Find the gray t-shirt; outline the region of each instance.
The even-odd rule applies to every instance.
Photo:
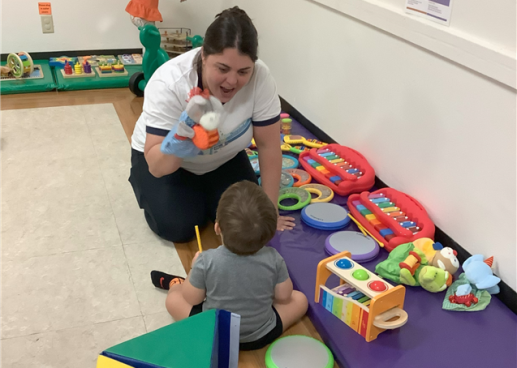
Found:
[[[289,276],[285,262],[278,252],[272,247],[266,246],[253,255],[244,256],[235,254],[222,245],[216,249],[205,250],[201,253],[193,266],[189,276],[189,281],[194,287],[206,290],[206,300],[203,305],[203,311],[216,308],[225,310],[241,315],[240,342],[252,342],[264,336],[276,326],[276,317],[272,308],[275,286],[287,280]]]

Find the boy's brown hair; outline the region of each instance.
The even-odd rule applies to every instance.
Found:
[[[272,239],[275,234],[277,223],[277,213],[273,204],[261,187],[249,181],[241,181],[230,186],[222,195],[218,205],[216,217],[223,237],[223,244],[232,252],[241,255],[249,255],[257,252]]]

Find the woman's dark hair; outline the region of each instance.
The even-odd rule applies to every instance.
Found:
[[[223,52],[225,48],[236,48],[241,54],[249,56],[254,63],[258,58],[258,36],[257,31],[251,20],[245,11],[236,6],[228,9],[217,15],[215,20],[208,28],[206,32],[203,44],[203,53],[204,57],[215,54],[219,54]]]

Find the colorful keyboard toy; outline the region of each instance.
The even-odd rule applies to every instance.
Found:
[[[366,159],[358,152],[350,148],[336,144],[330,144],[320,148],[300,153],[300,162],[305,170],[311,174],[314,179],[329,187],[336,193],[340,195],[345,196],[351,193],[358,193],[369,189],[374,185],[375,179],[375,172]]]
[[[387,329],[393,329],[401,327],[408,321],[408,314],[403,310],[405,298],[405,289],[403,285],[393,286],[352,260],[350,252],[345,251],[320,261],[318,265],[316,280],[315,301],[320,304],[326,309],[362,336],[369,342],[377,338],[380,333]],[[341,280],[340,286],[331,290],[324,285],[331,274],[337,275]]]
[[[427,212],[420,203],[408,195],[391,188],[384,188],[371,193],[367,192],[351,195],[348,199],[348,207],[351,215],[355,222],[368,232],[373,237],[389,251],[393,250],[397,245],[408,243],[420,238],[429,238],[434,239],[435,226],[428,216]]]

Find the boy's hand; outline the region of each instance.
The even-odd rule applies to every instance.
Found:
[[[292,217],[280,216],[278,216],[277,225],[277,230],[282,231],[287,230],[291,230],[294,228],[295,224],[294,221],[296,220]]]

